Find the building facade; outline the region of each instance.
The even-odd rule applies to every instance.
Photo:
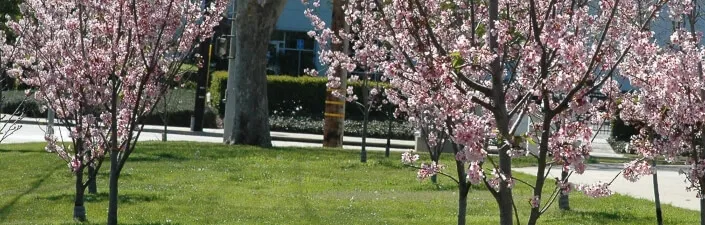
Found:
[[[301,2],[301,0],[288,0],[279,18],[270,40],[267,65],[268,74],[282,74],[296,76],[304,75],[304,69],[322,69],[318,59],[318,51],[319,47],[313,38],[308,36],[307,32],[313,29],[311,22],[303,13],[309,6]],[[316,13],[324,20],[327,25],[331,24],[332,14],[332,0],[322,0],[319,8],[316,9]],[[229,24],[223,24],[219,30],[226,35],[229,31]],[[228,17],[233,19],[233,7],[228,7]],[[227,62],[218,63],[223,66],[227,66]]]

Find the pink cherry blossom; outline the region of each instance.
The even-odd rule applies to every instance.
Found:
[[[540,205],[540,197],[538,196],[534,196],[529,199],[529,204],[530,204],[532,208],[538,208]]]
[[[419,159],[419,155],[414,153],[412,149],[411,151],[409,151],[402,153],[401,158],[402,163],[406,164],[410,164],[415,162]]]
[[[609,184],[607,183],[601,182],[597,182],[597,183],[589,185],[579,185],[577,189],[581,191],[586,195],[590,197],[595,198],[604,197],[612,195],[612,191],[609,188]]]

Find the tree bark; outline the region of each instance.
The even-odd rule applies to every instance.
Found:
[[[326,105],[325,106],[323,134],[324,138],[323,143],[323,147],[329,147],[340,148],[342,147],[344,131],[345,105],[345,99],[335,96],[332,89],[327,91],[327,96],[325,101]],[[333,0],[332,16],[333,18],[331,26],[332,30],[337,34],[345,27],[345,18],[343,8],[344,0]],[[341,78],[341,83],[339,89],[344,93],[347,87],[347,72],[340,68],[330,68],[336,70],[333,76]],[[331,43],[331,51],[345,52],[345,48],[349,45],[347,40],[342,43]]]
[[[503,78],[503,72],[499,56],[495,57],[490,64],[490,69],[492,77],[492,98],[494,106],[492,110],[495,115],[495,121],[502,136],[509,138],[514,135],[509,134],[509,123],[510,119],[507,112]],[[508,186],[507,181],[500,181],[498,194],[496,197],[500,213],[500,225],[513,225],[513,204],[512,190]],[[508,148],[503,147],[499,152],[499,170],[508,177],[512,177],[512,165],[511,158],[507,152]],[[490,0],[488,9],[489,19],[489,32],[494,33],[497,29],[494,22],[499,21],[499,15],[498,0]],[[497,34],[489,36],[489,45],[491,50],[496,52],[499,46]]]
[[[705,225],[705,198],[700,198],[700,223],[701,225]],[[702,197],[703,196],[705,195],[705,190],[702,186],[700,189],[700,193]],[[699,180],[700,184],[705,184],[705,178],[700,178]]]
[[[534,190],[533,195],[539,197],[539,201],[541,200],[542,192],[545,181],[545,176],[546,162],[548,150],[548,142],[550,135],[550,128],[552,116],[545,116],[543,119],[541,138],[540,139],[539,151],[538,168],[536,174],[536,181]],[[535,225],[540,216],[540,206],[531,209],[531,211],[528,223],[530,225]]]
[[[466,223],[467,207],[467,196],[469,188],[467,184],[459,183],[458,207],[458,213],[457,224],[460,225],[465,225]]]
[[[118,225],[118,180],[120,172],[119,169],[120,158],[118,142],[117,116],[118,90],[117,78],[114,74],[110,79],[113,81],[111,97],[111,105],[110,109],[111,113],[111,121],[113,121],[110,125],[110,136],[108,148],[110,152],[110,158],[109,187],[109,204],[107,220],[108,225]]]
[[[654,191],[655,203],[656,216],[658,225],[663,225],[662,211],[661,208],[660,199],[660,195],[659,191],[658,184],[657,172],[656,171],[652,174],[653,180],[653,187]],[[652,163],[654,170],[656,169],[656,159],[654,159]]]
[[[465,163],[461,161],[456,160],[456,169],[458,176],[458,190],[459,188],[458,197],[458,206],[457,225],[466,225],[467,203],[467,197],[469,190],[469,185],[467,182],[467,177]],[[455,155],[460,151],[458,145],[452,142]]]
[[[96,186],[97,178],[97,172],[94,167],[89,165],[88,168],[88,173],[89,177],[88,184],[88,192],[91,194],[97,194],[97,184]]]
[[[242,0],[236,1],[236,14],[233,23],[233,27],[236,31],[234,44],[231,45],[231,56],[236,58],[230,62],[226,94],[226,108],[224,126],[224,144],[240,144],[255,145],[263,147],[271,147],[270,127],[268,117],[268,107],[266,69],[267,54],[270,37],[279,16],[283,10],[286,0],[270,0],[266,1]]]
[[[85,200],[84,195],[85,197],[85,190],[83,180],[83,168],[81,168],[76,171],[75,192],[75,197],[73,213],[73,218],[75,221],[82,222],[86,221],[86,210],[84,204]]]
[[[569,196],[568,194],[564,194],[562,190],[561,189],[559,200],[559,209],[564,210],[570,210],[569,201]],[[561,181],[566,182],[567,182],[568,171],[563,170],[561,174]]]
[[[119,174],[118,169],[119,162],[118,157],[119,152],[115,149],[111,150],[110,159],[111,162],[109,180],[109,201],[108,220],[107,225],[117,225],[118,217],[118,178]]]
[[[385,153],[385,157],[388,158],[389,158],[390,154],[390,150],[391,144],[392,125],[393,119],[391,118],[389,118],[388,125],[387,135],[387,139]]]
[[[370,109],[365,109],[364,115],[363,128],[362,139],[362,143],[360,157],[361,162],[364,163],[367,161],[366,142],[367,131],[368,125],[368,120],[369,110]],[[368,106],[366,106],[366,108],[370,107]]]

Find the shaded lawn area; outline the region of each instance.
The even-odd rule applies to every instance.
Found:
[[[253,147],[183,142],[145,142],[140,144],[123,171],[120,181],[120,196],[119,221],[123,224],[455,224],[457,197],[456,186],[447,178],[439,177],[439,186],[416,180],[414,169],[402,166],[399,153],[395,153],[387,160],[381,152],[370,152],[368,164],[360,164],[358,152],[324,149],[284,148],[262,149]],[[0,224],[72,224],[73,180],[67,166],[54,155],[43,151],[44,143],[36,144],[10,144],[0,146],[0,208]],[[653,205],[650,201],[616,195],[600,199],[593,199],[575,192],[571,197],[572,212],[559,212],[556,202],[540,220],[540,224],[655,224]],[[496,203],[489,193],[481,187],[476,187],[469,193],[468,212],[468,224],[498,224],[498,213]],[[87,212],[90,223],[105,224],[107,209],[107,181],[109,164],[107,159],[99,175],[98,188],[99,194],[87,196]],[[664,206],[665,224],[697,224],[699,212]],[[523,225],[528,218],[530,193],[527,187],[518,182],[514,192]],[[449,154],[443,159],[448,168],[454,168]],[[553,182],[548,182],[546,197],[553,189]],[[520,160],[515,163],[519,166],[527,164],[528,160]],[[518,176],[525,181],[531,176]]]

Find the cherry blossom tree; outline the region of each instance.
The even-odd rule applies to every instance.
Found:
[[[12,114],[4,114],[0,115],[0,125],[0,144],[11,135],[23,126],[17,123],[24,118],[24,104],[27,98],[25,97],[13,112]],[[9,64],[9,59],[6,58],[4,53],[10,53],[15,50],[4,44],[8,42],[6,33],[0,28],[0,111],[5,105],[6,101],[2,94],[5,84],[7,77],[5,76],[7,68]],[[13,6],[11,5],[6,7]]]
[[[632,62],[626,63],[635,65],[624,69],[623,74],[627,74],[633,85],[638,88],[636,92],[623,97],[620,105],[621,111],[620,115],[626,122],[641,126],[640,133],[632,138],[630,146],[636,150],[640,158],[626,164],[622,174],[627,180],[635,181],[644,175],[656,174],[656,170],[651,163],[658,157],[662,157],[669,162],[677,161],[682,155],[690,169],[680,171],[685,175],[689,191],[693,191],[700,200],[701,208],[701,224],[705,224],[705,190],[701,187],[705,180],[705,153],[703,146],[705,139],[705,109],[703,105],[705,94],[703,74],[703,58],[705,54],[702,41],[701,18],[705,5],[702,1],[689,0],[685,1],[671,1],[660,19],[662,24],[673,25],[664,33],[668,40],[653,40],[647,48],[643,48],[638,57],[632,57]]]
[[[11,47],[17,50],[10,57],[14,62],[8,72],[36,89],[35,98],[43,100],[70,129],[72,141],[68,145],[51,136],[47,137],[47,151],[55,152],[68,163],[70,169],[76,176],[76,206],[79,211],[83,206],[82,193],[86,185],[82,182],[83,169],[95,163],[98,168],[105,153],[110,155],[108,224],[117,224],[118,178],[130,155],[134,150],[143,126],[140,121],[167,90],[169,81],[178,80],[180,63],[189,55],[196,43],[212,34],[212,27],[216,26],[226,5],[225,0],[216,1],[204,8],[201,1],[156,0],[148,1],[125,0],[109,1],[65,0],[26,0],[20,7],[23,17],[7,24],[18,37]],[[85,220],[85,209],[75,218]]]
[[[388,99],[397,105],[402,113],[421,109],[437,115],[434,124],[443,125],[454,144],[459,191],[458,224],[464,224],[469,185],[484,185],[498,203],[501,224],[510,224],[519,219],[515,205],[527,201],[531,208],[528,224],[534,224],[561,192],[567,192],[572,185],[560,178],[552,195],[542,196],[548,172],[553,167],[581,175],[585,169],[585,162],[590,153],[591,123],[603,120],[610,113],[596,110],[605,103],[588,101],[591,93],[602,92],[609,95],[617,93],[616,84],[609,82],[621,67],[623,61],[646,48],[653,33],[647,29],[664,1],[639,6],[649,10],[643,23],[635,23],[632,18],[643,13],[637,8],[637,0],[550,0],[422,1],[418,0],[400,1],[361,0],[349,1],[344,7],[351,32],[331,31],[314,12],[320,1],[303,2],[313,6],[304,12],[311,19],[314,30],[309,33],[321,44],[320,61],[328,66],[329,88],[335,88],[341,83],[332,76],[333,67],[352,71],[358,68],[383,74],[397,92],[389,92]],[[526,155],[536,158],[538,167],[534,182],[520,181],[512,175],[512,158]],[[598,197],[610,194],[607,182],[579,187],[586,194]],[[528,185],[534,194],[524,201],[514,199],[511,188],[517,185]],[[350,40],[354,55],[346,55],[325,46]],[[432,163],[423,165],[418,174],[422,178],[438,173],[443,166]],[[534,118],[526,135],[516,135],[515,131],[526,114]],[[489,149],[495,149],[500,157],[497,163],[486,155]],[[539,147],[536,153],[523,147],[525,142],[535,142]]]

